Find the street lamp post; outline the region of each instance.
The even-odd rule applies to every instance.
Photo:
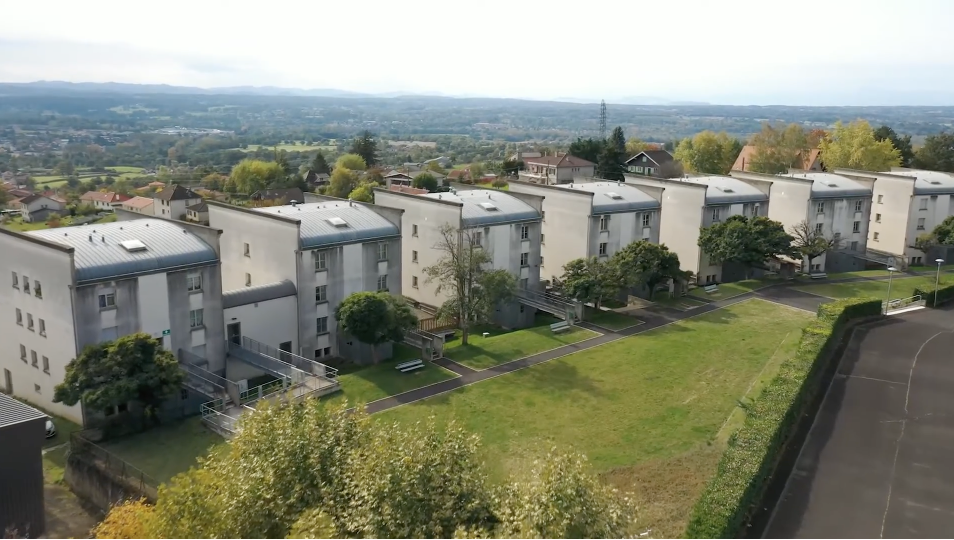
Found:
[[[936,308],[937,302],[938,291],[939,283],[939,275],[941,266],[945,261],[939,258],[934,261],[937,263],[937,267],[935,287],[935,292],[934,305]]]
[[[889,266],[887,270],[889,273],[889,279],[887,293],[887,297],[885,305],[885,309],[884,313],[886,314],[890,306],[891,290],[892,277],[894,272],[898,270],[894,267]]]

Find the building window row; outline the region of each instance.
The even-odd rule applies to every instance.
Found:
[[[31,294],[30,281],[29,277],[25,275],[20,276],[14,271],[12,274],[12,287],[20,290],[21,278],[22,276],[22,291],[26,294]],[[40,280],[34,280],[33,289],[32,293],[36,298],[43,299],[42,290],[42,286]]]
[[[29,364],[35,368],[40,369],[41,365],[38,359],[38,353],[34,350],[29,350]],[[42,361],[42,368],[43,372],[49,375],[50,371],[49,360],[47,356],[39,355],[39,357]],[[20,351],[20,358],[24,363],[28,363],[27,354],[27,349],[25,345],[21,344],[19,345]]]
[[[27,313],[26,318],[26,326],[28,330],[35,331],[33,314]],[[39,330],[38,334],[46,338],[46,329],[45,320],[41,318],[38,319]],[[15,309],[16,324],[22,326],[23,326],[23,311],[19,308]]]

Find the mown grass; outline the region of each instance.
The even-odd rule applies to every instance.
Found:
[[[483,338],[481,330],[470,333],[468,345],[463,345],[459,337],[445,344],[444,355],[458,363],[478,370],[487,368],[565,345],[578,342],[599,335],[594,332],[578,327],[556,334],[551,331],[548,323],[541,326],[513,331],[506,331],[494,328],[488,328],[489,336]]]
[[[714,293],[706,293],[702,285],[689,291],[689,295],[707,299],[718,300],[728,298],[756,290],[774,283],[778,283],[779,279],[750,279],[736,282],[720,284],[718,286],[718,291]]]
[[[888,280],[868,280],[843,283],[831,283],[807,284],[796,288],[809,293],[834,299],[869,297],[887,299],[888,291]],[[901,277],[897,275],[891,281],[891,300],[912,297],[915,288],[928,291],[934,291],[935,276]],[[941,286],[954,284],[954,275],[941,273],[939,282]]]

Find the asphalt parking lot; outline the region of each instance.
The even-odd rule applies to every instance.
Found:
[[[954,307],[943,310],[924,309],[895,316],[857,328],[765,532],[767,538],[951,538],[954,534]]]

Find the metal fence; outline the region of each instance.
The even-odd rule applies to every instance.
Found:
[[[882,307],[885,314],[914,306],[923,306],[925,303],[923,299],[919,294],[914,296],[900,299],[893,299],[886,302],[882,302]]]
[[[70,453],[81,456],[88,462],[96,466],[114,479],[128,488],[130,497],[134,499],[142,497],[155,501],[158,493],[159,482],[141,470],[84,437],[80,431],[70,433]]]
[[[260,342],[246,336],[242,336],[241,341],[241,346],[246,349],[281,361],[309,374],[330,379],[337,378],[337,369],[331,367],[316,361],[308,359],[290,352],[277,349],[269,345]]]

